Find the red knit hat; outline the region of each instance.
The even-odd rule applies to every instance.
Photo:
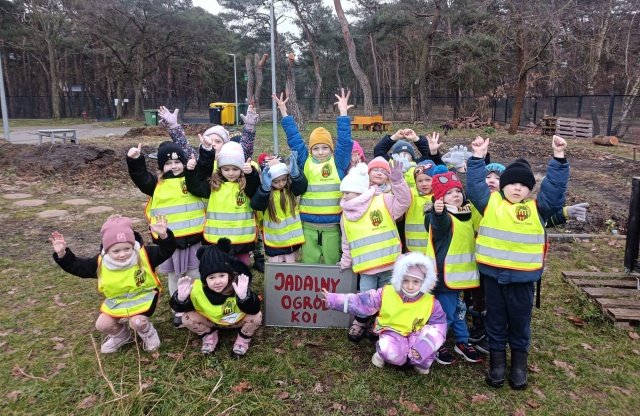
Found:
[[[135,238],[131,219],[127,217],[115,217],[107,220],[103,225],[101,229],[103,250],[106,252],[114,245],[118,243],[130,243],[132,246],[135,245]]]
[[[433,195],[436,200],[444,197],[447,192],[451,189],[458,188],[464,192],[464,188],[456,173],[448,170],[442,165],[438,165],[434,171],[434,177],[433,175],[432,185]],[[439,173],[443,171],[446,173]]]

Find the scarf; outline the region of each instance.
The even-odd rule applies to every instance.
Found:
[[[368,208],[373,197],[380,194],[378,187],[372,185],[366,192],[348,201],[342,199],[340,202],[344,214],[347,220],[352,221],[357,221],[362,217]]]
[[[132,267],[138,263],[139,253],[141,247],[140,246],[139,242],[136,241],[134,245],[134,251],[131,257],[123,262],[119,262],[113,259],[103,249],[102,256],[103,254],[102,263],[108,270],[125,270]]]

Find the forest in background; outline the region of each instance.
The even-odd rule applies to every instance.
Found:
[[[309,119],[313,120],[340,87],[350,88],[364,115],[374,113],[381,99],[392,106],[407,98],[416,109],[415,119],[431,124],[430,97],[451,97],[456,117],[463,97],[473,97],[476,104],[510,96],[515,102],[511,118],[518,120],[526,97],[611,94],[624,95],[621,111],[624,117],[632,110],[640,88],[640,0],[541,0],[535,1],[513,0],[407,0],[403,1],[333,0],[333,8],[314,0],[276,0],[276,77],[279,90],[287,89],[292,97],[290,114],[298,115],[295,97],[309,97]],[[145,103],[181,101],[203,107],[214,101],[233,101],[233,58],[226,53],[237,54],[239,101],[265,102],[270,94],[270,40],[269,3],[262,0],[218,0],[224,10],[217,17],[185,0],[0,0],[0,47],[2,51],[5,88],[9,97],[47,97],[52,118],[60,118],[62,98],[79,95],[114,104],[115,119],[123,116],[123,100],[128,97],[134,118],[141,118]],[[299,28],[299,36],[280,30],[287,20]]]

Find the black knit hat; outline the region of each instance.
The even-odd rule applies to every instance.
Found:
[[[180,146],[179,146],[173,142],[167,141],[160,144],[157,154],[158,168],[162,171],[165,164],[168,160],[180,160],[186,166],[187,161],[184,153]]]
[[[232,274],[235,272],[229,255],[220,249],[215,245],[207,245],[199,248],[196,254],[197,258],[200,259],[199,270],[202,282],[206,285],[206,277],[215,273],[227,273]]]
[[[503,189],[507,185],[516,183],[520,183],[522,184],[531,190],[535,187],[536,181],[530,165],[524,158],[518,158],[513,163],[506,167],[500,178],[500,189]]]

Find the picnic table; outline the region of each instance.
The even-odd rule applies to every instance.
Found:
[[[361,126],[363,131],[364,130],[374,131],[374,127],[376,127],[375,130],[380,131],[384,130],[389,131],[392,123],[388,121],[383,121],[383,116],[354,116],[354,120],[350,123],[353,130],[359,130]]]
[[[64,144],[68,140],[78,145],[79,141],[76,134],[76,129],[45,129],[43,130],[38,130],[37,133],[32,133],[39,136],[39,143],[42,144],[43,138],[50,138],[51,143],[53,143],[57,140],[62,140]]]

